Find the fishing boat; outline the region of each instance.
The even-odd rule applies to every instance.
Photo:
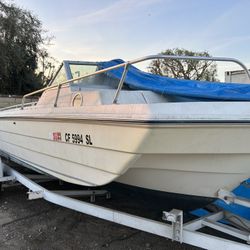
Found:
[[[114,60],[106,62],[64,61],[49,86],[25,95],[20,105],[5,108],[0,110],[0,149],[2,154],[31,168],[56,177],[64,181],[85,186],[101,186],[114,181],[154,190],[207,197],[216,197],[220,188],[231,190],[250,176],[250,84],[214,83],[169,78],[146,73],[136,68],[134,64],[147,60],[162,59],[229,61],[240,64],[250,79],[249,71],[240,61],[231,58],[205,57],[196,57],[153,55],[126,62],[119,60]],[[26,103],[26,98],[42,93],[38,101],[34,103]]]

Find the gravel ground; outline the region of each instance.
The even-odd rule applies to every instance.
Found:
[[[170,240],[113,223],[73,211],[50,203],[42,199],[29,201],[26,194],[27,189],[21,186],[7,188],[1,193],[0,202],[0,249],[21,249],[25,250],[32,249],[36,250],[45,249],[75,249],[112,249],[116,250],[141,249],[199,249],[185,244],[174,243]]]

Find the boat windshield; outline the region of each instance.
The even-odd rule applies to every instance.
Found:
[[[96,63],[83,62],[73,61],[64,61],[59,68],[56,74],[55,73],[55,77],[52,81],[51,85],[57,85],[68,80],[75,78],[81,77],[95,72],[98,68]],[[77,83],[80,81],[77,81],[73,83]]]
[[[111,78],[107,75],[103,73],[100,74],[99,74],[88,77],[78,80],[76,80],[70,84],[71,89],[75,91],[81,89],[82,87],[89,88],[109,88],[116,89],[118,85],[119,82],[120,81],[114,78]],[[70,74],[69,74],[71,79],[82,77],[87,75],[92,74],[99,70],[99,66],[98,63],[86,62],[76,62],[72,61],[68,63],[68,67]]]
[[[55,85],[63,82],[67,80],[66,72],[64,67],[61,66],[59,69],[58,73],[56,73],[56,77],[54,79],[52,83],[52,85]]]
[[[75,78],[87,75],[93,73],[97,70],[97,65],[90,65],[80,64],[76,64],[70,63],[69,66],[72,77],[73,78]]]

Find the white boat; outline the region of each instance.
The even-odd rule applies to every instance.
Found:
[[[184,101],[173,100],[173,96],[159,93],[144,89],[132,89],[124,83],[128,69],[131,64],[150,59],[159,58],[163,59],[169,56],[158,56],[147,57],[98,70],[98,63],[86,62],[64,61],[50,86],[38,91],[25,95],[21,105],[2,109],[0,113],[0,149],[2,153],[13,159],[17,160],[30,167],[71,183],[87,186],[100,186],[115,181],[149,189],[177,193],[211,197],[216,197],[220,188],[230,190],[238,185],[250,176],[250,101],[195,101],[191,99]],[[235,59],[221,58],[205,58],[177,57],[181,59],[233,61],[241,65],[247,71],[246,67]],[[120,82],[106,74],[123,67],[124,69]],[[41,96],[37,103],[25,103],[25,98],[41,92]]]

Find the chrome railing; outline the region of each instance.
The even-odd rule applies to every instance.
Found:
[[[112,103],[117,103],[118,97],[124,83],[130,65],[149,60],[160,59],[167,59],[184,60],[217,61],[229,62],[233,62],[241,66],[247,75],[250,82],[250,74],[247,68],[242,62],[238,60],[233,58],[219,57],[202,57],[186,56],[164,55],[152,55],[144,57],[122,63],[114,66],[99,70],[93,73],[82,76],[65,81],[62,82],[57,85],[55,85],[49,86],[33,92],[27,94],[23,96],[22,101],[21,108],[23,109],[26,97],[28,97],[42,92],[53,88],[57,88],[57,92],[54,104],[55,108],[57,106],[57,102],[59,95],[61,87],[61,86],[92,76],[99,74],[119,68],[124,67],[124,68],[121,79],[120,80],[114,97]]]
[[[26,107],[34,106],[38,103],[36,102],[28,102],[30,103],[21,104],[23,103],[10,106],[1,108],[0,107],[0,111],[6,111],[4,110],[14,109]]]

